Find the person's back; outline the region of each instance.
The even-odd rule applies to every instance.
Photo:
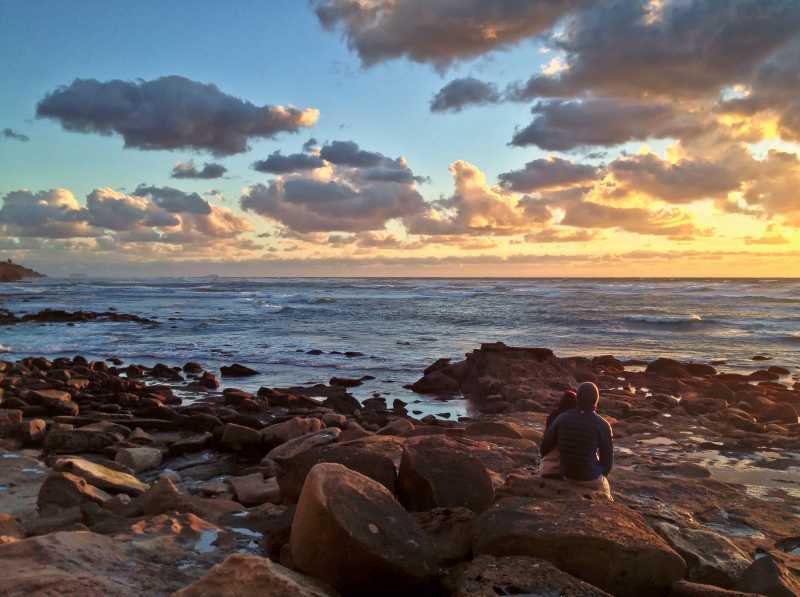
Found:
[[[593,383],[584,383],[578,388],[577,407],[560,415],[546,430],[541,447],[543,457],[557,447],[560,453],[560,471],[566,479],[581,482],[604,480],[613,467],[613,443],[611,426],[595,412],[599,397],[599,391]]]
[[[609,424],[594,411],[580,410],[576,408],[561,415],[558,419],[557,444],[560,454],[562,475],[569,479],[580,481],[591,481],[609,473],[611,467],[609,462],[601,463],[601,455],[610,454],[611,430]]]

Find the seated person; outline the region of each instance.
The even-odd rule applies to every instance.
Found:
[[[599,390],[596,385],[590,382],[584,382],[577,389],[577,407],[559,415],[546,430],[541,446],[541,453],[544,458],[553,450],[557,448],[560,454],[560,471],[564,479],[579,486],[602,491],[610,498],[610,488],[607,477],[613,466],[613,447],[612,430],[610,424],[597,414],[596,410],[599,402]]]
[[[552,449],[542,458],[541,463],[540,476],[552,479],[562,479],[560,467],[560,453],[557,446]],[[572,410],[577,407],[577,396],[575,390],[567,390],[562,397],[556,409],[549,414],[546,420],[545,427],[545,431],[548,429],[558,416],[567,411]]]

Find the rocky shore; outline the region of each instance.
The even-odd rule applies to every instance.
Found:
[[[748,375],[722,372],[714,366],[661,359],[648,363],[620,361],[612,357],[559,358],[546,349],[487,344],[457,362],[437,360],[411,388],[436,399],[467,395],[475,412],[454,422],[443,417],[412,418],[407,403],[378,396],[358,402],[348,391],[359,379],[332,379],[329,384],[248,392],[221,385],[217,375],[200,364],[142,366],[111,360],[29,358],[0,366],[0,594],[349,596],[398,595],[481,597],[500,595],[791,595],[800,593],[800,387],[796,372],[765,360],[762,369]],[[537,478],[538,448],[545,417],[566,388],[592,380],[602,389],[601,411],[614,425],[618,464],[610,477],[615,501],[567,490],[562,483]],[[227,378],[249,375],[253,370],[234,364],[220,371]]]

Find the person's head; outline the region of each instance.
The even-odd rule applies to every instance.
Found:
[[[599,389],[593,382],[584,382],[577,387],[577,407],[581,410],[596,410],[599,400]]]
[[[563,395],[558,405],[557,410],[562,411],[571,410],[577,406],[577,395],[575,391],[571,390],[566,390]]]

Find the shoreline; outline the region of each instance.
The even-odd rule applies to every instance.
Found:
[[[362,524],[356,514],[343,515],[355,495],[372,495],[363,507],[393,510],[432,551],[417,562],[426,575],[403,571],[397,586],[443,596],[475,566],[501,566],[505,557],[543,557],[567,575],[563,583],[587,581],[617,595],[634,590],[603,575],[603,560],[589,573],[542,551],[536,535],[516,540],[512,550],[471,539],[492,516],[491,533],[513,532],[501,522],[523,504],[566,503],[585,497],[565,494],[559,482],[541,483],[536,474],[543,419],[564,388],[591,378],[601,386],[600,412],[614,424],[618,465],[610,476],[615,498],[605,527],[592,530],[600,540],[629,518],[636,520],[636,536],[679,572],[665,580],[653,568],[637,572],[636,591],[661,591],[681,579],[733,588],[759,572],[757,553],[770,552],[776,561],[795,557],[785,542],[800,533],[800,424],[797,419],[800,391],[796,370],[769,374],[767,361],[757,379],[666,359],[628,366],[610,356],[558,358],[546,349],[513,348],[497,343],[483,345],[460,362],[437,360],[416,383],[416,390],[469,393],[474,408],[473,417],[411,416],[414,405],[378,395],[359,401],[349,391],[360,379],[340,379],[334,384],[246,392],[232,387],[250,378],[246,367],[230,371],[247,377],[219,377],[198,365],[141,367],[120,362],[33,358],[2,365],[0,420],[0,511],[10,515],[7,552],[31,542],[41,546],[66,537],[88,548],[105,542],[139,562],[147,540],[166,542],[173,556],[183,558],[184,568],[168,573],[163,561],[158,587],[122,574],[136,589],[164,595],[202,579],[211,566],[230,556],[226,573],[264,566],[263,555],[286,566],[270,572],[282,577],[291,569],[334,585],[344,594],[389,590],[378,569],[356,588],[316,567],[316,560],[337,562],[335,548],[307,560],[304,530],[305,486],[338,487],[327,500],[344,500],[343,510],[325,511],[335,528]],[[395,562],[400,544],[375,544],[368,534],[357,544],[369,561]],[[726,560],[697,563],[693,558],[707,549],[711,540]],[[102,587],[107,581],[98,562],[83,562],[86,568],[99,567],[93,582]],[[603,548],[610,554],[627,549],[624,537]],[[57,574],[66,573],[59,557],[45,564]],[[12,575],[1,588],[23,583]],[[244,560],[235,553],[250,553],[256,560]]]

